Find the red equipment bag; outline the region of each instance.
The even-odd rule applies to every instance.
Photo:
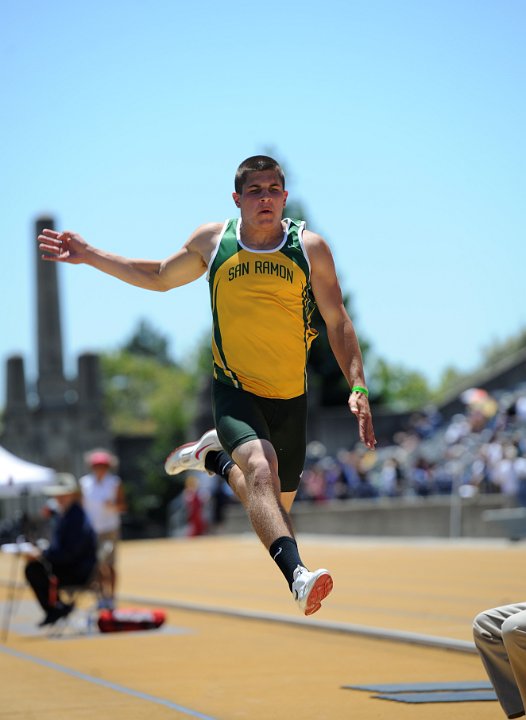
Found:
[[[97,623],[100,631],[104,633],[113,632],[118,632],[139,631],[159,628],[163,625],[166,619],[166,613],[160,610],[126,608],[115,610],[102,610],[99,614]]]

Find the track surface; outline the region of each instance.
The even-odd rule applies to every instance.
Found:
[[[377,699],[371,691],[341,689],[345,685],[356,685],[487,680],[471,641],[471,619],[481,608],[525,598],[520,568],[524,567],[525,546],[501,541],[479,542],[364,540],[354,538],[299,536],[303,560],[309,567],[328,566],[334,578],[334,590],[317,614],[308,619],[300,615],[279,572],[253,535],[122,543],[120,550],[120,607],[145,606],[167,609],[167,624],[156,632],[85,635],[80,609],[59,639],[34,628],[40,614],[26,589],[21,591],[6,643],[0,643],[0,673],[3,680],[0,720],[159,720],[185,718],[220,720],[279,720],[294,717],[310,720],[357,718],[361,720],[450,718],[487,720],[505,717],[496,702],[429,703],[414,705]],[[0,602],[5,603],[14,564],[13,557],[0,554]]]

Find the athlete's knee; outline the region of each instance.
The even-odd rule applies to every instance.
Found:
[[[253,453],[247,460],[245,476],[246,480],[247,490],[250,493],[260,494],[270,491],[276,494],[279,489],[279,479],[277,469],[277,463],[265,453]]]
[[[271,443],[265,440],[252,440],[243,444],[235,449],[232,454],[232,458],[245,474],[263,473],[268,472],[273,473],[277,473],[277,456]]]
[[[280,490],[279,481],[277,456],[271,443],[266,440],[250,440],[237,448],[232,452],[232,457],[244,475],[247,495],[249,497],[260,496],[270,492],[277,496]]]
[[[277,469],[273,467],[272,463],[268,462],[265,458],[258,457],[253,459],[248,463],[246,479],[247,483],[247,490],[259,493],[268,490],[275,491],[279,486],[279,479],[277,475]]]
[[[510,643],[522,645],[525,645],[526,625],[526,612],[519,612],[507,618],[502,624],[502,636],[505,644],[509,646]]]
[[[493,637],[494,633],[492,631],[493,624],[491,623],[486,610],[477,614],[473,621],[472,626],[473,635],[475,642],[487,640]]]

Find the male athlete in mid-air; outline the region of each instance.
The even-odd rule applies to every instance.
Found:
[[[196,441],[175,450],[164,464],[169,475],[192,469],[204,469],[223,476],[241,501],[257,534],[283,573],[301,610],[307,615],[316,612],[334,585],[328,570],[308,571],[301,559],[288,516],[297,491],[305,459],[307,394],[306,367],[310,346],[317,333],[309,324],[316,303],[326,325],[330,346],[350,387],[349,409],[357,417],[360,439],[370,450],[376,445],[359,343],[351,320],[345,309],[331,251],[322,237],[305,229],[305,222],[282,218],[287,196],[283,172],[276,160],[259,154],[242,162],[236,172],[233,199],[240,212],[240,218],[199,226],[179,251],[162,261],[129,259],[93,247],[75,232],[46,230],[37,238],[45,260],[88,265],[137,287],[165,292],[208,274],[213,322],[213,405],[215,428]]]

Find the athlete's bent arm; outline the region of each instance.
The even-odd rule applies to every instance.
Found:
[[[311,265],[311,283],[316,302],[327,328],[329,343],[337,361],[350,387],[358,386],[366,388],[362,357],[358,339],[351,319],[346,311],[339,282],[337,277],[332,254],[327,244],[321,237],[311,233],[306,234],[305,241]],[[357,418],[361,442],[373,449],[376,443],[368,399],[365,394],[357,391],[351,392],[348,403],[351,411]]]
[[[43,260],[62,262],[72,264],[86,264],[132,285],[146,289],[163,292],[191,282],[201,276],[207,269],[207,256],[220,227],[216,222],[198,228],[179,251],[162,261],[126,258],[91,246],[78,234],[68,231],[61,232],[45,229],[38,237],[39,248],[43,253]]]

